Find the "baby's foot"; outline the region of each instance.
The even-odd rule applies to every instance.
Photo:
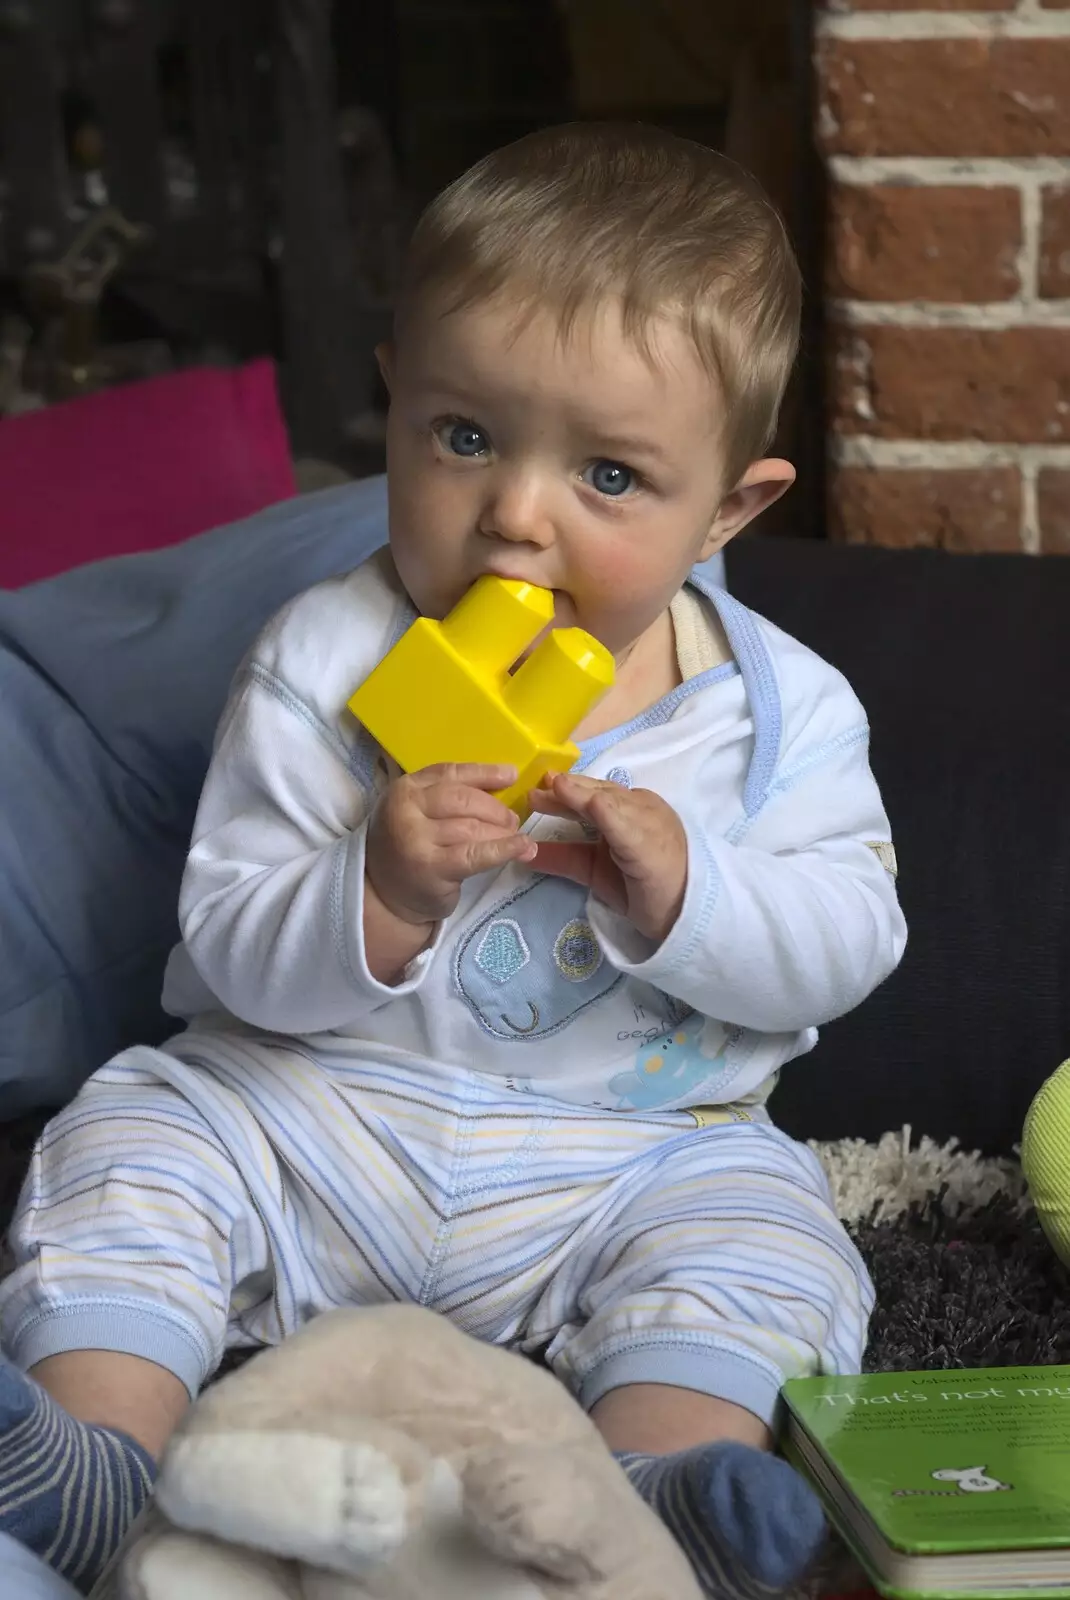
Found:
[[[0,1359],[0,1529],[39,1554],[48,1564],[87,1592],[150,1495],[157,1468],[148,1452],[124,1434],[73,1419],[42,1388],[8,1362]]]
[[[804,1571],[822,1542],[825,1525],[818,1499],[803,1480],[785,1461],[736,1441],[720,1441],[671,1455],[620,1454],[618,1460],[645,1501],[658,1513],[687,1553],[705,1593],[713,1600],[767,1600],[769,1589],[785,1588]]]

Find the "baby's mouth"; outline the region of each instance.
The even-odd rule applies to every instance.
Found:
[[[570,595],[562,589],[550,587],[549,591],[553,597],[555,618],[553,626],[562,626],[562,615],[573,615],[573,609]],[[493,576],[511,582],[528,583],[537,588],[546,589],[548,586],[534,578],[523,574],[498,569],[484,570],[480,576]]]

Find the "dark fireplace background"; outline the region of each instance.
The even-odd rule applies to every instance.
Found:
[[[233,363],[266,353],[276,358],[293,449],[359,474],[381,466],[383,400],[370,352],[389,326],[394,273],[407,230],[425,199],[482,153],[537,126],[573,117],[626,116],[655,121],[729,151],[757,171],[790,218],[810,285],[818,283],[822,205],[811,141],[809,14],[802,0],[619,0],[283,0],[0,0],[0,415],[192,362]],[[820,296],[810,295],[805,350],[778,444],[800,464],[800,487],[770,528],[817,533],[821,500]]]

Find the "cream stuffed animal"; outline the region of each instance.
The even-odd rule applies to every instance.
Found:
[[[278,1348],[265,1351],[202,1395],[164,1456],[156,1497],[157,1514],[121,1561],[118,1592],[126,1600],[701,1600],[686,1556],[616,1465],[589,1419],[550,1373],[508,1352],[478,1343],[438,1316],[412,1306],[329,1312]]]

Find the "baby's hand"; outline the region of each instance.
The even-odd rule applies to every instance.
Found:
[[[625,915],[640,932],[659,945],[666,937],[679,917],[687,881],[688,853],[686,834],[677,813],[662,798],[649,790],[629,790],[613,783],[568,775],[554,775],[529,796],[534,811],[578,820],[598,830],[597,840],[539,843],[535,870],[577,881],[613,910]]]
[[[518,818],[493,794],[516,781],[516,769],[504,766],[454,764],[433,766],[391,781],[375,808],[369,827],[365,874],[379,901],[393,916],[408,924],[425,926],[442,920],[455,910],[463,881],[473,876],[505,866],[508,862],[534,859],[536,842],[518,833]]]

